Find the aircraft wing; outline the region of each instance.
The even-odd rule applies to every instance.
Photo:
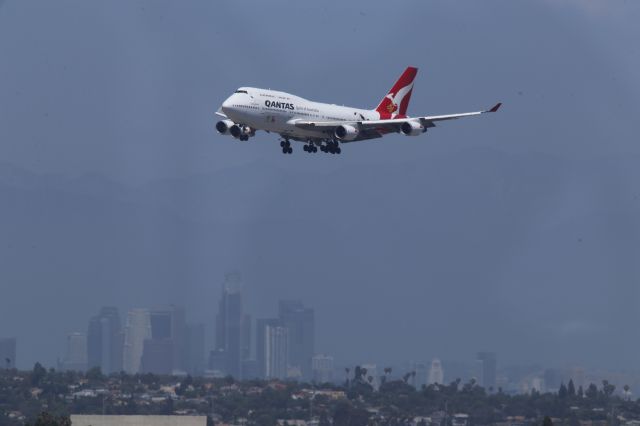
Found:
[[[454,114],[433,116],[413,117],[394,119],[379,120],[345,121],[316,121],[296,120],[294,124],[298,127],[309,129],[320,129],[335,128],[341,125],[351,125],[358,128],[362,131],[378,132],[379,133],[398,132],[402,124],[409,121],[418,121],[426,128],[435,127],[435,122],[462,118],[495,112],[500,108],[501,103],[498,103],[490,109],[482,111]]]

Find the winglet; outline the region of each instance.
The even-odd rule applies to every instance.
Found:
[[[497,112],[500,107],[501,107],[502,103],[498,102],[500,103],[498,103],[493,107],[489,110],[487,111],[490,112]]]

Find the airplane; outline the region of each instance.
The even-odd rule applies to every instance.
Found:
[[[281,137],[280,145],[283,154],[292,154],[291,140],[304,143],[303,150],[309,153],[316,153],[319,149],[324,153],[341,154],[341,144],[380,138],[388,133],[400,133],[407,136],[417,136],[436,126],[436,122],[497,112],[502,103],[497,104],[488,110],[456,114],[410,117],[406,115],[417,71],[416,67],[407,67],[388,93],[373,110],[362,109],[315,102],[285,92],[249,87],[241,87],[225,100],[216,114],[223,118],[215,124],[216,130],[223,135],[229,135],[241,141],[246,141],[255,135],[257,130],[276,133]]]

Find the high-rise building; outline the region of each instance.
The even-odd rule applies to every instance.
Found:
[[[228,370],[227,365],[227,359],[226,354],[223,350],[215,349],[209,352],[208,368],[214,373],[214,377],[224,377]]]
[[[128,312],[125,328],[123,364],[124,371],[130,374],[136,374],[140,372],[141,361],[144,347],[144,341],[151,338],[151,319],[149,310],[145,309],[134,309]]]
[[[186,371],[188,347],[187,342],[187,329],[185,321],[185,312],[184,308],[171,305],[167,307],[155,308],[149,311],[150,337],[144,340],[141,367],[142,371],[160,374],[168,374]]]
[[[585,378],[585,371],[582,367],[576,366],[571,368],[569,373],[569,377],[566,381],[572,380],[574,384],[576,391],[581,385],[585,389],[588,387],[587,382]]]
[[[16,354],[17,338],[0,338],[0,369],[5,369],[16,368]]]
[[[239,277],[235,275],[227,275],[222,291],[218,313],[216,317],[216,335],[215,348],[218,352],[223,351],[226,357],[227,374],[239,379],[242,379],[242,363],[247,343],[243,335],[243,331],[247,331],[244,322],[242,295]]]
[[[288,361],[289,347],[289,329],[285,327],[267,325],[265,329],[265,378],[270,379],[286,379],[288,375],[289,359]]]
[[[497,357],[495,353],[489,352],[478,352],[476,357],[477,373],[478,384],[487,390],[496,390]]]
[[[428,369],[426,364],[422,362],[413,362],[411,366],[412,372],[415,372],[415,375],[412,375],[411,383],[415,388],[419,390],[428,383]]]
[[[531,388],[532,392],[534,390],[539,393],[545,393],[546,391],[544,380],[542,377],[533,377],[531,380],[530,390]]]
[[[545,386],[547,391],[555,392],[559,389],[561,381],[560,373],[555,369],[545,369],[543,378]]]
[[[246,360],[251,359],[251,354],[252,328],[252,319],[250,315],[246,314],[243,317],[242,327],[241,342],[241,356],[242,360]]]
[[[66,355],[61,367],[65,370],[70,371],[85,371],[87,368],[87,335],[84,333],[75,332],[68,335],[67,338],[67,348]]]
[[[436,358],[432,360],[428,375],[428,385],[435,384],[440,384],[440,385],[444,384],[444,371],[442,367],[441,361]]]
[[[172,374],[174,362],[173,358],[174,350],[174,345],[171,339],[165,338],[160,339],[146,339],[144,342],[142,360],[141,358],[140,372],[144,373],[165,374],[165,375]]]
[[[245,359],[243,362],[242,368],[243,380],[263,379],[263,376],[259,372],[257,360],[253,359]]]
[[[186,330],[186,350],[185,354],[186,372],[192,375],[200,375],[204,373],[205,368],[204,363],[205,341],[205,331],[204,324],[188,324]]]
[[[334,358],[330,356],[321,354],[318,354],[312,357],[312,362],[313,380],[317,383],[327,383],[333,381],[334,367]]]
[[[282,326],[280,320],[275,318],[271,318],[267,319],[260,319],[256,320],[256,353],[257,373],[260,378],[267,378],[267,357],[268,359],[266,337],[267,339],[267,327],[273,327]]]
[[[88,368],[99,367],[104,374],[108,374],[122,370],[123,348],[123,336],[120,319],[117,308],[113,307],[103,307],[98,315],[92,318],[89,324],[87,336],[88,362]]]
[[[301,301],[297,300],[283,300],[279,302],[279,318],[283,326],[289,330],[289,352],[288,356],[290,367],[299,370],[303,379],[309,380],[313,377],[312,368],[312,359],[315,352],[315,323],[314,310],[310,308],[305,308]]]

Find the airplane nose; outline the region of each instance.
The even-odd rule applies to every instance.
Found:
[[[221,108],[224,113],[228,113],[231,109],[232,107],[231,98],[227,98],[222,104]]]

